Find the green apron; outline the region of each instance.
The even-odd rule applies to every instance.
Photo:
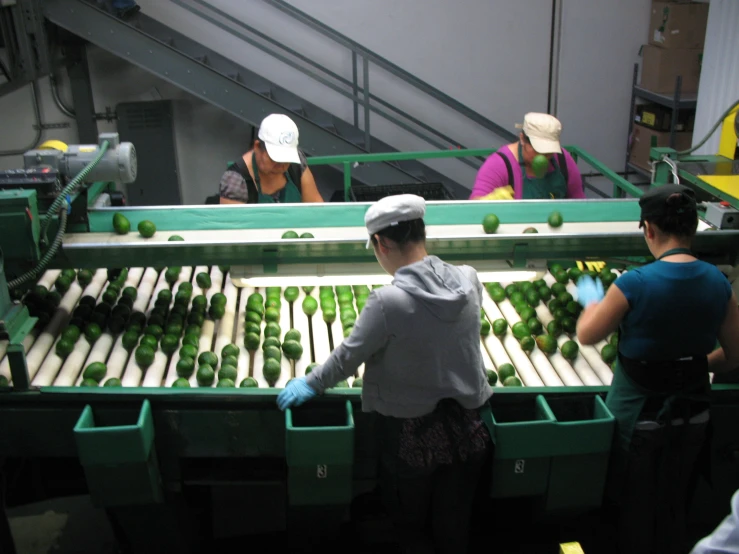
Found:
[[[296,185],[291,178],[288,172],[283,173],[286,179],[286,185],[278,192],[278,200],[271,195],[263,194],[261,187],[258,168],[254,153],[252,153],[252,166],[254,177],[254,181],[257,188],[258,196],[258,203],[302,203],[302,196]]]
[[[554,163],[553,159],[549,161],[555,169],[549,172],[541,179],[528,177],[526,173],[525,164],[523,161],[522,146],[519,141],[518,148],[518,157],[522,175],[522,199],[564,199],[567,195],[567,183],[558,165]]]

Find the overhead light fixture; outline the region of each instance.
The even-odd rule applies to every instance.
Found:
[[[320,264],[305,263],[307,264],[287,264],[278,266],[277,273],[265,273],[263,265],[232,266],[230,271],[232,282],[238,287],[252,287],[259,288],[271,286],[312,286],[361,285],[384,285],[392,283],[393,277],[383,272],[377,263],[366,263],[346,264],[342,263]],[[532,280],[542,277],[546,271],[546,265],[542,268],[529,266],[525,269],[511,269],[506,262],[498,260],[494,262],[476,262],[474,266],[481,282],[508,282]]]

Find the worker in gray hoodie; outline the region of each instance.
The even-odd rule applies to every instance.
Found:
[[[480,318],[482,286],[473,267],[450,265],[427,253],[425,243],[425,200],[413,194],[387,197],[370,206],[364,218],[376,259],[385,271],[394,276],[392,285],[373,290],[349,337],[332,352],[327,361],[305,377],[292,380],[277,398],[279,409],[298,406],[349,377],[364,363],[362,411],[376,413],[381,453],[380,479],[383,498],[405,548],[414,552],[467,552],[472,501],[490,445],[488,401],[492,394],[480,354]]]

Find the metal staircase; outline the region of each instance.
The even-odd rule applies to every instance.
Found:
[[[142,13],[130,22],[124,22],[87,0],[44,0],[43,5],[44,15],[52,23],[138,66],[255,126],[269,113],[286,113],[296,121],[301,133],[301,146],[308,155],[326,155],[396,151],[392,147],[369,134],[369,86],[360,91],[355,81],[351,96],[355,101],[364,99],[365,129],[359,127],[355,109],[355,125],[338,118],[294,94]],[[391,184],[429,182],[441,182],[459,198],[465,198],[469,190],[425,165],[415,161],[394,163],[378,163],[363,165],[352,170],[353,179],[362,184]],[[211,22],[217,21],[176,0],[176,4],[181,5]],[[437,132],[437,136],[451,140]]]

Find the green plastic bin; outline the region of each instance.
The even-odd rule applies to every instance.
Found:
[[[495,451],[492,468],[491,496],[495,498],[530,496],[541,495],[546,492],[549,476],[554,439],[552,435],[555,419],[543,396],[538,394],[536,397],[523,397],[492,404],[493,438],[495,445]]]
[[[129,424],[104,425],[97,421],[90,405],[85,406],[74,428],[74,434],[79,458],[85,472],[88,488],[94,504],[101,507],[108,507],[158,503],[162,502],[163,494],[160,474],[154,444],[154,426],[150,403],[144,399],[137,418]]]
[[[288,498],[290,506],[334,505],[349,504],[352,498],[352,485],[354,450],[354,422],[352,404],[348,401],[344,404],[326,405],[319,408],[315,405],[306,410],[286,410],[286,457],[288,468]]]
[[[587,396],[548,398],[547,402],[556,419],[553,432],[557,439],[556,448],[553,452],[549,484],[545,501],[545,509],[552,511],[598,507],[602,503],[615,425],[615,418],[599,395]]]

